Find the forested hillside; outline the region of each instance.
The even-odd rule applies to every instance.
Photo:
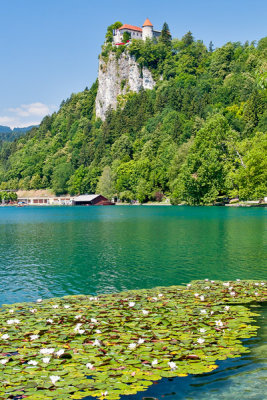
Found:
[[[149,67],[157,83],[154,89],[135,93],[129,93],[121,100],[118,109],[109,111],[104,122],[95,118],[94,112],[97,82],[92,87],[63,101],[58,112],[44,118],[39,128],[34,128],[23,137],[11,143],[4,143],[0,149],[0,189],[28,189],[51,188],[59,194],[68,192],[72,194],[100,192],[109,197],[116,195],[125,200],[137,199],[141,202],[161,198],[162,194],[170,196],[174,204],[184,201],[190,204],[210,204],[220,196],[239,197],[243,199],[257,199],[267,195],[267,163],[266,159],[267,145],[267,85],[266,81],[267,59],[267,37],[256,43],[229,43],[213,51],[212,44],[208,50],[201,41],[195,41],[190,32],[181,39],[171,40],[165,29],[158,42],[135,40],[128,47],[122,46],[114,49],[110,43],[103,47],[102,57],[108,57],[110,52],[116,52],[118,60],[122,51],[129,51],[139,63],[141,75],[143,66]]]
[[[32,129],[35,126],[31,126],[22,128],[14,128],[13,131],[10,127],[6,126],[1,126],[0,124],[0,147],[1,145],[1,141],[13,141],[23,135],[28,131]]]

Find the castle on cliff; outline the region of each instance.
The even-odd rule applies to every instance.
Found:
[[[124,32],[128,32],[130,34],[131,38],[131,39],[135,39],[146,40],[147,38],[151,39],[155,37],[156,38],[160,36],[161,32],[153,29],[153,26],[149,19],[147,18],[144,23],[142,27],[134,26],[126,24],[124,24],[119,28],[114,30],[113,33],[113,43],[116,45],[122,44]]]

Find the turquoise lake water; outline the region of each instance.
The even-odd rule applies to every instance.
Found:
[[[238,279],[267,279],[267,243],[266,220],[267,210],[262,208],[191,207],[132,206],[110,207],[32,207],[18,208],[0,207],[0,303],[11,303],[80,293],[93,294],[159,286],[165,286],[187,283],[191,280],[204,278],[225,280]],[[249,355],[220,363],[220,368],[209,374],[171,380],[165,379],[154,385],[145,393],[133,396],[125,396],[121,399],[141,399],[144,395],[171,399],[211,399],[248,399],[261,400],[265,397],[263,386],[267,364],[264,360],[267,352],[265,321],[267,317],[267,310],[263,307],[257,323],[260,327],[257,337],[246,342],[252,351]]]

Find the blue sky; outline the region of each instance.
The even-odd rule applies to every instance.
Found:
[[[129,1],[113,0],[0,0],[0,36],[1,52],[0,75],[0,125],[23,126],[39,123],[43,116],[57,110],[62,100],[92,84],[97,77],[98,59],[107,26],[118,20],[124,23],[141,26],[147,16],[156,29],[161,29],[163,22],[168,22],[173,37],[181,38],[187,31],[191,30],[195,38],[203,40],[207,46],[211,39],[215,46],[219,47],[229,41],[248,41],[258,40],[267,35],[267,0],[261,0],[182,0],[135,0]]]

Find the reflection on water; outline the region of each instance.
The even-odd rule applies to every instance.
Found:
[[[179,284],[188,282],[193,279],[266,279],[266,209],[242,209],[195,207],[130,207],[126,207],[28,208],[0,208],[0,303],[10,303],[79,293],[92,294]],[[163,380],[154,385],[144,394],[133,396],[125,396],[124,399],[141,399],[144,395],[172,399],[224,400],[263,399],[263,380],[266,376],[263,358],[266,353],[266,331],[262,329],[266,313],[261,315],[260,323],[262,327],[258,338],[252,339],[247,343],[252,349],[252,353],[239,358],[220,362],[220,368],[209,374],[171,380]]]

